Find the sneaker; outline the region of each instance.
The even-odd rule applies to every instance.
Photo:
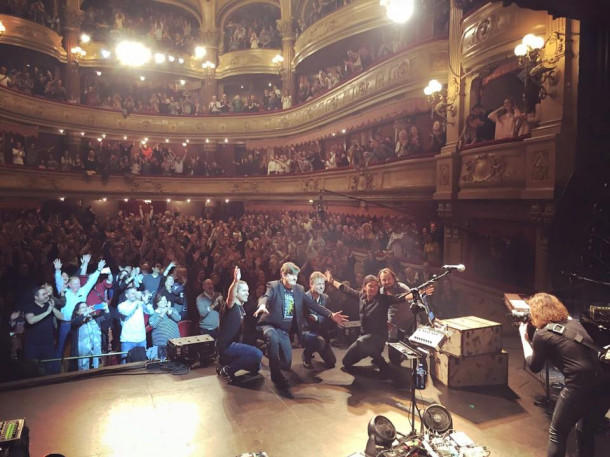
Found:
[[[311,361],[312,357],[308,357],[303,351],[302,356],[302,358],[303,366],[308,369],[312,369],[313,367]]]
[[[226,366],[220,369],[219,375],[221,375],[225,380],[228,384],[232,384],[236,382],[236,379],[234,375],[228,372],[228,371]]]

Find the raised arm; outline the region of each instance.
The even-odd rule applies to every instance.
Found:
[[[348,295],[351,295],[359,299],[359,292],[341,283],[334,279],[330,271],[328,269],[324,275],[327,282],[332,285],[339,290],[339,291]]]
[[[237,289],[237,284],[241,277],[241,273],[239,267],[235,265],[233,273],[233,281],[230,286],[228,290],[226,302],[227,307],[230,309],[233,307],[236,295]]]
[[[64,287],[61,269],[62,267],[62,263],[60,259],[54,259],[53,263],[55,270],[54,275],[56,288],[59,295],[60,294],[64,291]]]

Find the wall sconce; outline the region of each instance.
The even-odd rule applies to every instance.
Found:
[[[6,29],[3,23],[2,22],[1,20],[0,22],[0,36],[3,36],[6,30]]]
[[[216,65],[208,60],[203,63],[202,64],[202,68],[204,72],[205,77],[209,80],[213,80],[215,73],[215,69]]]
[[[549,96],[554,96],[545,86],[547,82],[553,87],[559,82],[555,71],[556,65],[544,61],[541,55],[546,43],[543,37],[538,36],[531,34],[527,34],[523,38],[521,43],[515,47],[514,54],[519,58],[519,64],[524,70],[524,97],[530,109],[537,103]]]
[[[86,55],[87,54],[85,50],[83,50],[80,46],[76,46],[76,47],[71,48],[71,52],[73,60],[76,66],[78,66],[80,62]]]
[[[278,54],[274,56],[272,60],[272,64],[276,70],[279,75],[282,75],[285,71],[283,64],[284,63],[284,59],[282,55]]]
[[[453,105],[454,99],[448,100],[447,97],[446,90],[444,90],[442,84],[436,80],[430,80],[428,86],[424,88],[424,93],[430,106],[431,112],[431,118],[434,118],[435,114],[442,119],[444,123],[453,125],[455,123],[447,119],[448,112],[453,118],[455,115],[455,109]]]

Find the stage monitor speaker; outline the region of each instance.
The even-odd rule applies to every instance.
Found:
[[[173,361],[193,361],[213,357],[215,354],[215,342],[214,338],[208,335],[199,335],[194,336],[171,339],[168,341],[167,350],[168,358]]]

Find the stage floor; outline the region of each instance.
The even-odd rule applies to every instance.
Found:
[[[247,387],[228,386],[216,373],[213,366],[194,369],[185,375],[151,374],[143,368],[49,385],[0,392],[0,419],[26,417],[31,437],[30,450],[33,457],[41,457],[51,453],[60,453],[68,457],[124,457],[199,456],[232,457],[248,452],[265,451],[270,457],[307,456],[344,457],[366,448],[367,424],[374,415],[384,415],[392,421],[399,432],[408,433],[411,428],[408,417],[410,391],[368,375],[366,369],[355,377],[338,369],[323,370],[319,358],[314,360],[314,370],[305,370],[300,362],[301,349],[294,349],[291,397],[280,394],[271,384],[265,359],[261,380]],[[441,403],[452,413],[455,430],[466,433],[475,443],[487,447],[494,457],[545,456],[549,419],[543,408],[533,405],[534,398],[543,394],[543,386],[534,376],[524,371],[519,340],[505,339],[504,346],[509,352],[509,387],[454,390],[429,381],[425,391],[417,391],[417,404],[422,409],[433,403]],[[598,456],[605,455],[610,446],[609,436],[598,436]],[[345,351],[336,349],[339,361]]]

